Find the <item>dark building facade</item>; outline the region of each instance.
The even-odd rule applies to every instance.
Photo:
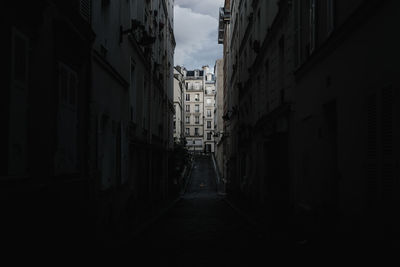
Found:
[[[397,77],[400,71],[396,66],[400,56],[396,48],[399,44],[393,33],[396,15],[400,11],[397,1],[265,1],[225,1],[231,7],[221,14],[219,43],[224,43],[225,75],[227,91],[225,95],[225,126],[229,134],[225,168],[228,195],[233,199],[243,200],[261,208],[273,238],[282,239],[293,238],[336,238],[340,236],[353,239],[392,239],[398,235],[399,178],[399,145],[398,108],[399,98]],[[223,18],[229,16],[228,26],[223,26]]]
[[[31,234],[52,229],[58,224],[69,225],[70,229],[83,229],[91,214],[89,210],[91,194],[88,172],[88,153],[87,149],[88,137],[88,99],[91,82],[90,69],[90,58],[92,43],[95,37],[90,25],[81,15],[79,1],[68,3],[61,1],[13,1],[6,4],[4,12],[2,27],[5,38],[3,44],[5,53],[6,71],[4,87],[1,91],[2,110],[1,115],[4,127],[2,132],[1,147],[2,160],[0,169],[2,204],[10,213],[5,221],[17,231]],[[80,223],[71,218],[82,218]],[[67,236],[72,233],[67,230],[63,233]],[[19,235],[10,231],[11,235]]]
[[[5,57],[4,90],[0,91],[1,117],[4,127],[1,133],[0,192],[4,214],[5,230],[13,242],[26,241],[26,246],[39,237],[49,244],[66,244],[70,241],[82,246],[95,240],[112,246],[112,240],[133,232],[148,219],[159,206],[176,197],[173,178],[168,176],[168,167],[173,147],[173,58],[175,43],[173,32],[173,3],[169,1],[91,1],[86,0],[66,1],[20,1],[10,1],[4,5],[1,27],[4,37],[2,44]]]
[[[297,203],[307,203],[315,212],[312,220],[319,232],[340,232],[368,239],[392,238],[399,233],[398,222],[399,189],[398,178],[400,174],[398,169],[400,148],[397,140],[400,135],[398,123],[399,84],[396,78],[400,72],[396,66],[399,59],[399,54],[396,48],[399,44],[398,38],[394,38],[392,31],[396,15],[400,9],[400,5],[395,1],[357,1],[353,2],[341,1],[308,1],[311,3],[298,3],[294,5],[296,21],[295,50],[296,109],[295,122],[296,136],[294,140],[296,147],[295,163]],[[303,16],[306,10],[310,10],[312,20]]]

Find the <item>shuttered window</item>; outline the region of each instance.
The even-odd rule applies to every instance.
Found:
[[[14,28],[12,31],[11,45],[12,49],[11,60],[11,80],[10,87],[9,110],[9,133],[8,148],[9,152],[8,157],[8,175],[24,175],[27,171],[28,149],[27,141],[28,111],[27,112],[28,104],[29,67],[29,38],[21,32]]]
[[[378,186],[377,179],[378,172],[377,155],[377,103],[376,94],[373,94],[368,97],[367,104],[367,167],[367,176],[366,187],[367,199],[367,203],[368,207],[372,207],[375,202],[376,202]]]
[[[393,131],[393,112],[394,104],[393,100],[394,96],[393,90],[390,86],[382,90],[381,101],[382,112],[381,113],[381,144],[382,149],[381,153],[382,157],[382,197],[384,201],[390,202],[392,195],[392,191],[394,183],[394,153],[393,148],[394,144]]]
[[[381,200],[384,208],[389,208],[392,202],[394,181],[394,168],[395,168],[393,147],[394,145],[394,100],[393,102],[394,94],[392,87],[387,87],[369,96],[367,106],[367,116],[368,114],[367,125],[368,130],[367,137],[367,204],[369,208],[374,208]]]
[[[136,74],[135,67],[135,63],[133,59],[131,59],[130,80],[130,89],[131,109],[131,118],[132,122],[136,123],[137,121],[137,92],[138,88],[137,87]]]
[[[295,57],[295,66],[297,67],[301,64],[302,60],[301,58],[302,44],[301,45],[302,39],[301,37],[302,33],[302,26],[301,21],[302,18],[301,13],[302,15],[301,8],[301,2],[299,1],[294,1],[294,12],[295,26],[294,24],[295,30],[295,45],[294,49]],[[266,65],[266,66],[268,70],[268,61]]]
[[[328,35],[331,34],[334,28],[334,0],[327,0],[327,31]]]
[[[77,172],[77,143],[78,121],[77,115],[78,91],[78,86],[79,82],[77,73],[65,64],[59,62],[58,69],[58,78],[59,96],[57,120],[58,125],[57,128],[57,151],[55,157],[55,174],[65,174]]]
[[[310,26],[309,24],[310,29],[309,30],[310,38],[309,43],[310,41],[310,54],[314,51],[316,43],[316,0],[310,0],[310,8],[309,17],[310,15],[309,22]]]
[[[79,6],[81,16],[87,21],[90,23],[91,21],[91,0],[80,0],[80,8]]]

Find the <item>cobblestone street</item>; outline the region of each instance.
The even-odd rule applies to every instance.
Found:
[[[256,246],[262,239],[258,232],[226,202],[216,191],[216,180],[211,158],[204,156],[197,158],[194,164],[192,174],[186,192],[180,201],[167,213],[137,238],[135,243],[140,255],[156,261],[159,265],[186,263],[190,262],[189,266],[208,266],[213,265],[231,266],[242,262],[247,264],[257,260],[256,255],[257,251]]]

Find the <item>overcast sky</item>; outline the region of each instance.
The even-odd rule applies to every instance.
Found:
[[[193,69],[200,68],[204,65],[209,65],[212,71],[216,60],[222,57],[222,45],[218,45],[218,25],[219,7],[223,6],[225,0],[175,0],[174,13],[174,32],[176,40],[175,60],[174,64],[183,66],[189,69]]]

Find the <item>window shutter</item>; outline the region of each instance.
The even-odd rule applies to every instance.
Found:
[[[392,197],[392,190],[394,181],[393,146],[393,106],[394,108],[393,98],[394,96],[392,87],[382,89],[381,103],[382,107],[381,120],[381,127],[382,167],[382,199],[385,201],[390,201]]]
[[[91,20],[91,0],[80,0],[80,8],[79,6],[81,16],[87,21],[90,22]]]
[[[69,78],[69,105],[72,107],[76,108],[77,104],[77,100],[78,82],[78,78],[76,73],[75,72],[71,72]]]
[[[367,166],[366,173],[367,171],[366,179],[367,177],[366,185],[367,203],[368,207],[373,206],[376,201],[378,189],[378,185],[377,178],[378,174],[377,149],[377,103],[376,94],[368,96],[367,105]]]
[[[310,54],[314,51],[315,47],[316,39],[316,1],[314,0],[310,0]]]
[[[55,156],[55,175],[75,173],[77,170],[78,165],[77,158],[78,144],[77,140],[78,136],[78,121],[77,106],[78,98],[77,94],[78,86],[78,76],[76,72],[66,65],[60,62],[59,63],[58,72],[59,92],[59,101],[57,119],[57,150]]]
[[[302,41],[301,34],[302,34],[301,29],[301,8],[300,1],[294,1],[294,6],[295,12],[294,10],[295,22],[295,44],[296,44],[294,48],[295,58],[295,65],[296,67],[300,65],[301,63],[301,39]]]
[[[334,9],[334,0],[328,0],[327,3],[327,31],[328,35],[332,33],[334,28],[334,14],[335,16]]]
[[[13,27],[12,32],[11,45],[12,49],[11,58],[11,77],[9,103],[9,124],[7,128],[9,129],[8,136],[9,136],[8,145],[8,175],[24,175],[27,173],[28,161],[28,139],[27,135],[28,119],[28,96],[29,74],[29,38]]]

